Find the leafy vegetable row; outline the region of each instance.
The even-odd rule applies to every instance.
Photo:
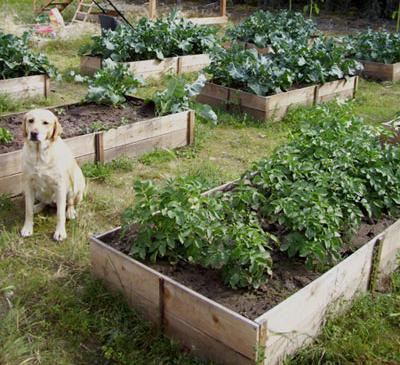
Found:
[[[208,53],[216,44],[215,30],[211,27],[204,27],[196,25],[180,17],[178,13],[174,12],[167,17],[154,20],[150,20],[146,17],[142,18],[131,27],[124,25],[119,26],[116,31],[107,31],[103,37],[96,36],[92,38],[92,43],[80,50],[80,54],[87,54],[104,58],[110,58],[115,61],[124,62],[152,59],[156,58],[161,60],[167,57]]]
[[[272,46],[277,46],[281,41],[285,41],[289,39],[295,40],[296,42],[307,43],[311,37],[321,34],[312,20],[307,19],[300,13],[283,10],[275,13],[260,10],[255,13],[238,26],[232,28],[227,32],[227,36],[235,40],[252,43],[261,48]]]
[[[209,196],[200,195],[204,187],[199,181],[183,177],[168,181],[164,187],[157,186],[150,182],[135,182],[136,202],[124,212],[122,219],[122,237],[130,243],[131,256],[154,261],[160,258],[167,258],[171,263],[181,260],[220,270],[224,282],[232,287],[257,287],[267,281],[272,272],[272,251],[281,249],[291,256],[298,255],[304,258],[306,264],[330,265],[338,259],[362,221],[379,219],[383,214],[397,215],[400,202],[400,147],[396,145],[382,145],[380,141],[381,129],[367,125],[359,118],[354,116],[348,106],[340,106],[334,104],[299,113],[296,119],[307,121],[291,137],[288,144],[277,149],[271,156],[255,164],[240,180],[232,191]]]
[[[374,31],[370,29],[365,32],[362,32],[355,35],[346,37],[345,42],[348,48],[347,53],[348,55],[357,59],[382,63],[389,64],[400,62],[400,33],[391,33],[387,31]]]
[[[56,70],[49,62],[46,56],[42,54],[37,54],[33,53],[29,46],[29,34],[25,33],[21,38],[13,35],[4,33],[0,29],[0,79],[4,79],[43,74],[48,74],[51,76],[55,75]]]
[[[262,55],[253,49],[244,49],[242,45],[235,44],[229,49],[219,49],[213,53],[211,64],[205,69],[212,77],[212,82],[222,85],[264,96],[311,84],[323,83],[355,75],[362,70],[362,65],[353,59],[346,58],[345,47],[334,40],[330,38],[323,39],[317,38],[311,47],[304,43],[298,43],[292,40],[280,43],[280,48],[274,54]]]

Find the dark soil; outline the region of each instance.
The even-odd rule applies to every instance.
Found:
[[[254,319],[284,300],[319,277],[322,273],[315,270],[307,269],[304,264],[304,260],[297,258],[289,259],[285,253],[277,251],[273,253],[273,277],[257,290],[234,290],[224,285],[217,270],[206,269],[199,266],[182,262],[172,265],[164,261],[156,263],[145,263],[149,266],[163,274],[170,277],[201,294],[250,319]],[[344,256],[350,254],[391,225],[396,220],[389,218],[385,218],[377,223],[363,223],[356,235],[352,239],[352,244],[344,251]],[[105,237],[104,242],[124,253],[129,253],[129,243],[120,240],[118,234]],[[136,230],[134,226],[129,234],[134,237]]]
[[[73,104],[68,106],[53,108],[48,108],[57,115],[63,128],[62,138],[67,138],[90,133],[101,130],[106,130],[117,127],[124,124],[130,124],[154,117],[154,109],[153,105],[144,105],[143,101],[137,99],[133,99],[124,107],[116,107],[104,105],[98,105],[93,103]],[[15,151],[21,149],[23,145],[23,139],[21,126],[23,117],[25,113],[19,113],[0,118],[0,126],[10,131],[14,137],[12,142],[8,144],[0,144],[0,154]]]

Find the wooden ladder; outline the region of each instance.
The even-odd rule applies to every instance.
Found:
[[[93,1],[87,0],[79,0],[78,6],[76,11],[73,17],[71,22],[86,22],[95,4]],[[83,15],[83,19],[79,19],[77,18]]]
[[[46,12],[54,8],[56,8],[61,12],[69,5],[74,1],[72,0],[48,0],[43,6],[39,7],[38,11],[39,13]]]

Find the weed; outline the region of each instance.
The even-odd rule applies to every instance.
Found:
[[[162,163],[169,162],[175,159],[176,159],[176,153],[173,151],[169,149],[161,149],[142,155],[138,160],[139,162],[145,165],[152,165]]]

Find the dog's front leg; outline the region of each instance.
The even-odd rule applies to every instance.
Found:
[[[56,230],[53,237],[55,241],[60,241],[65,240],[67,236],[65,227],[66,219],[66,200],[67,190],[65,184],[60,184],[57,188],[56,196],[57,212],[57,223]]]
[[[27,237],[32,235],[33,233],[33,227],[34,205],[34,192],[32,187],[30,183],[28,181],[24,189],[25,203],[25,220],[23,228],[21,230],[21,234],[23,237]]]

